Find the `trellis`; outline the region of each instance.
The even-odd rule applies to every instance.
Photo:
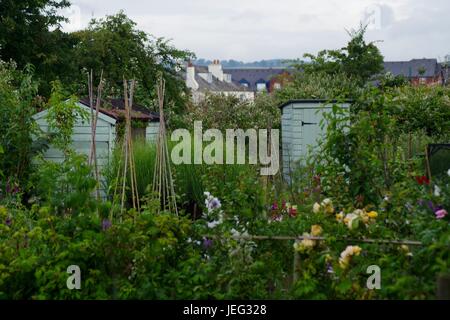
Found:
[[[307,240],[326,241],[327,237],[317,236],[285,236],[283,235],[279,236],[257,235],[232,235],[231,238],[238,240],[272,240],[279,241],[302,240]],[[409,240],[396,240],[374,239],[370,239],[364,238],[360,239],[354,238],[335,238],[334,241],[353,243],[361,243],[384,244],[400,245],[423,246],[423,243],[419,241]],[[298,252],[294,250],[292,279],[294,284],[298,279],[298,275],[300,271],[300,256]],[[445,296],[446,286],[442,283],[449,284],[450,280],[448,275],[443,275],[438,278],[438,296],[442,291]],[[205,237],[212,238],[220,238],[220,236],[214,235],[205,235]],[[449,296],[447,293],[447,299]]]

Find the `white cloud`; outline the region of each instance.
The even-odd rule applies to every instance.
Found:
[[[314,52],[327,48],[337,48],[344,45],[349,38],[345,30],[357,27],[364,17],[364,12],[373,7],[379,8],[377,19],[379,28],[371,28],[367,34],[368,40],[384,40],[379,46],[387,60],[409,59],[416,57],[438,57],[450,53],[450,20],[448,16],[450,5],[448,0],[393,0],[389,1],[363,0],[278,0],[236,0],[220,1],[202,0],[188,1],[184,0],[158,1],[138,0],[134,1],[102,0],[93,1],[81,0],[73,0],[73,4],[81,9],[81,25],[86,26],[91,17],[101,17],[107,14],[113,14],[123,9],[128,16],[138,23],[138,27],[154,35],[172,39],[175,46],[194,51],[198,57],[242,60],[246,61],[273,58],[289,58],[300,57],[306,52]]]

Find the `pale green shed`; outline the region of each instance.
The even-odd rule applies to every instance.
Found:
[[[123,99],[107,99],[102,104],[102,108],[99,109],[96,132],[96,146],[97,162],[100,172],[109,161],[117,139],[123,129],[124,117],[124,103]],[[144,138],[148,141],[155,141],[159,130],[159,114],[155,113],[140,105],[133,104],[132,113],[132,134],[134,138]],[[88,99],[82,99],[77,102],[79,106],[87,111],[90,119],[86,120],[78,119],[73,129],[72,146],[77,153],[89,155],[91,143],[91,134],[90,111]],[[45,159],[57,162],[63,162],[63,155],[61,151],[52,146],[43,154]],[[48,132],[49,130],[46,118],[48,110],[45,110],[34,115],[33,117],[38,125],[44,132]]]
[[[320,125],[321,121],[324,120],[323,113],[330,112],[333,105],[338,104],[349,111],[351,101],[340,102],[320,99],[300,99],[298,100],[291,100],[280,106],[282,115],[281,118],[282,168],[284,177],[289,181],[290,175],[295,168],[295,166],[308,156],[309,149],[318,146],[318,139],[326,132],[326,126],[322,129]]]

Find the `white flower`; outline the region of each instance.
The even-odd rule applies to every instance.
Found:
[[[354,213],[349,213],[349,215],[348,213],[344,219],[344,224],[345,222],[347,226],[350,230],[351,229],[353,228],[353,224],[354,220],[358,218],[360,216]]]
[[[221,206],[220,200],[217,198],[213,198],[208,202],[207,206],[209,211],[210,211],[220,208]]]
[[[212,228],[211,229],[216,227],[217,225],[221,224],[221,221],[215,220],[211,222],[208,222],[207,224],[208,228]]]
[[[321,208],[320,204],[316,202],[315,204],[314,202],[313,208],[313,212],[315,213],[319,213]]]
[[[321,204],[323,205],[321,206],[327,206],[332,205],[332,203],[331,199],[327,198],[323,200]]]
[[[250,235],[248,233],[245,229],[242,233],[233,228],[230,231],[233,237],[238,237],[243,236],[245,237]]]
[[[434,195],[437,197],[441,196],[440,195],[441,190],[436,184],[434,187]]]
[[[450,169],[448,169],[447,174],[450,178]]]
[[[208,198],[210,196],[210,192],[204,192],[204,196]]]

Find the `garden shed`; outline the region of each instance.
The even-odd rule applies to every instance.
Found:
[[[125,117],[125,104],[123,99],[105,99],[101,105],[97,122],[96,135],[96,149],[97,161],[100,172],[109,160],[117,138],[123,132]],[[159,127],[159,114],[151,111],[144,107],[133,103],[131,115],[132,123],[132,134],[134,138],[144,138],[148,141],[156,140]],[[72,145],[77,152],[89,155],[90,151],[91,137],[91,132],[89,98],[81,99],[77,102],[80,107],[85,109],[89,114],[89,120],[78,119],[74,127]],[[63,156],[62,152],[51,146],[44,154],[44,158],[52,161],[63,162]],[[48,111],[45,110],[34,115],[33,117],[39,126],[44,132],[48,132],[48,126],[46,118]]]
[[[282,165],[283,175],[289,182],[289,177],[296,164],[307,157],[309,148],[318,146],[317,140],[326,132],[326,127],[321,128],[320,124],[324,117],[324,113],[330,112],[333,105],[338,104],[344,108],[349,108],[351,101],[344,101],[339,102],[331,100],[307,99],[302,99],[298,100],[291,100],[281,105],[280,107],[282,115],[281,120]]]

